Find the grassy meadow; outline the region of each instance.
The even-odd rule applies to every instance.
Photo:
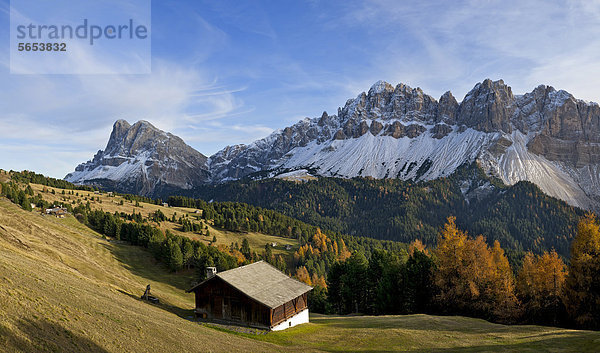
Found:
[[[184,273],[173,274],[156,265],[149,254],[141,248],[109,242],[79,223],[72,216],[62,219],[41,215],[35,212],[25,212],[5,199],[0,199],[0,313],[0,350],[12,352],[164,352],[233,351],[276,351],[284,350],[275,345],[213,330],[189,320],[193,306],[193,295],[185,293],[189,276]],[[160,298],[161,305],[153,305],[138,300],[147,284],[151,284],[153,294]]]
[[[71,191],[35,184],[30,184],[36,196],[39,192],[46,201],[60,204],[69,203],[73,205],[80,202],[85,203],[89,201],[92,209],[100,209],[106,212],[124,212],[130,214],[135,212],[147,217],[159,209],[169,219],[175,214],[177,218],[186,214],[190,220],[196,221],[197,214],[196,209],[180,207],[169,207],[141,202],[137,208],[136,203],[127,200],[120,196],[105,193],[97,194],[88,191],[74,190],[77,195],[62,194],[63,190],[67,193]],[[240,246],[244,238],[248,239],[251,249],[261,254],[264,250],[265,244],[277,243],[276,247],[272,248],[274,255],[290,255],[299,248],[298,240],[252,232],[233,232],[216,228],[207,223],[209,235],[191,232],[180,232],[181,225],[168,221],[155,224],[163,230],[169,230],[175,234],[201,241],[208,245],[215,235],[217,241],[213,245],[228,245],[237,242]],[[285,245],[292,245],[292,250],[285,250]],[[55,194],[50,193],[54,190]]]
[[[394,351],[429,352],[597,352],[600,345],[600,332],[574,330],[537,326],[505,326],[470,318],[421,315],[391,316],[331,316],[311,314],[311,323],[284,330],[257,336],[228,331],[197,323],[191,320],[194,297],[184,291],[190,286],[191,272],[170,273],[143,248],[109,241],[69,216],[63,219],[41,215],[39,211],[28,212],[0,197],[0,347],[0,351],[15,352],[271,352],[389,352]],[[272,238],[281,245],[286,239],[258,234],[241,234],[213,231],[228,244],[236,237],[247,236],[254,247],[261,248]],[[105,195],[99,195],[103,203],[94,202],[93,206],[108,211],[131,212],[132,204],[120,206],[118,198]],[[165,212],[194,212],[194,210],[143,204],[136,212],[149,213],[159,208]],[[151,284],[153,294],[162,302],[158,305],[146,303],[139,299],[147,284]],[[57,191],[56,195],[45,193],[43,197],[63,197]],[[160,226],[177,227],[167,221]]]
[[[395,351],[414,352],[597,352],[600,345],[600,332],[573,330],[549,327],[518,325],[511,326],[495,324],[483,320],[457,316],[405,315],[375,316],[332,316],[311,314],[311,323],[257,337],[262,341],[290,347],[302,346],[309,350],[320,350],[330,352],[391,352]]]

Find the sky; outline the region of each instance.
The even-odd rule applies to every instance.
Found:
[[[8,0],[0,1],[0,170],[31,170],[60,179],[105,147],[114,122],[119,119],[130,121],[147,120],[159,128],[179,136],[203,154],[210,155],[228,145],[251,142],[307,117],[318,117],[325,111],[335,115],[337,109],[379,80],[421,88],[436,99],[449,89],[459,101],[475,84],[487,78],[504,80],[516,94],[523,94],[542,84],[566,90],[579,99],[600,102],[600,1],[517,1],[507,0],[447,1],[377,0],[369,1],[295,0],[249,1],[153,0],[151,7],[151,74],[15,74],[10,72],[10,6]],[[89,55],[80,58],[81,65],[97,65],[99,59]]]

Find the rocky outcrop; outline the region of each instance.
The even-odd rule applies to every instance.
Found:
[[[523,95],[513,95],[511,88],[501,80],[493,81],[488,79],[478,84],[459,103],[449,91],[436,100],[419,89],[401,83],[395,86],[381,80],[340,107],[335,115],[325,112],[315,119],[307,118],[248,145],[229,146],[207,159],[174,136],[160,131],[146,122],[138,122],[132,126],[122,120],[115,122],[106,150],[97,152],[92,161],[79,165],[67,180],[83,183],[106,181],[127,188],[129,192],[152,194],[162,185],[186,189],[209,183],[219,183],[247,177],[268,177],[284,171],[307,169],[316,175],[345,177],[366,176],[378,178],[395,177],[414,180],[428,180],[449,175],[462,164],[477,161],[489,172],[510,185],[524,179],[536,183],[541,189],[574,205],[588,208],[600,205],[600,108],[598,104],[581,101],[566,92],[542,85]]]
[[[377,121],[373,121],[371,124],[370,128],[370,132],[371,132],[373,136],[376,136],[380,133],[383,128],[383,124]]]
[[[457,101],[450,91],[448,91],[442,95],[439,102],[438,107],[436,118],[436,122],[443,122],[450,125],[454,125],[456,122],[456,117],[458,113],[459,105]]]
[[[133,125],[124,120],[118,120],[114,125],[107,145],[104,151],[99,151],[92,160],[77,166],[74,172],[66,176],[66,180],[76,183],[93,184],[104,186],[123,192],[132,192],[144,195],[154,195],[158,190],[173,189],[191,189],[209,181],[209,175],[206,157],[189,146],[180,138],[169,133],[164,132],[156,128],[146,121],[140,121]]]
[[[441,139],[449,135],[452,131],[452,127],[446,124],[440,123],[442,124],[437,124],[431,129],[432,137],[436,139]]]
[[[514,97],[510,87],[506,86],[502,80],[494,81],[487,79],[481,83],[477,84],[465,97],[459,108],[457,122],[480,131],[489,132],[494,132],[501,131],[507,133],[512,132],[511,119],[514,109]]]
[[[600,107],[596,104],[577,100],[571,95],[564,91],[556,91],[553,87],[539,86],[531,93],[524,95],[522,104],[526,107],[533,105],[536,111],[535,118],[528,121],[524,119],[515,119],[515,122],[520,124],[519,129],[537,132],[528,144],[529,150],[550,160],[564,163],[575,168],[581,168],[591,164],[600,163]],[[525,108],[525,113],[529,113]]]

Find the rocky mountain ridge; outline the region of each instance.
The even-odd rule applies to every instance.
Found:
[[[187,190],[200,186],[209,180],[209,172],[207,166],[207,157],[186,144],[181,138],[158,129],[146,121],[140,121],[131,126],[126,120],[117,120],[114,125],[106,149],[98,151],[92,160],[77,166],[74,172],[67,175],[65,180],[88,184],[96,184],[117,191],[128,192],[145,195],[153,195],[176,190]]]
[[[489,175],[494,175],[510,185],[524,179],[536,183],[545,193],[586,209],[597,208],[600,198],[600,106],[579,100],[567,92],[542,85],[523,95],[515,95],[502,80],[494,81],[488,79],[476,85],[460,103],[448,91],[437,100],[418,89],[402,84],[394,86],[382,81],[375,83],[369,90],[348,101],[333,116],[324,112],[321,117],[303,120],[248,145],[229,146],[208,158],[200,155],[183,159],[200,172],[189,175],[186,183],[164,177],[160,181],[187,190],[205,183],[219,183],[253,176],[268,177],[295,170],[304,170],[317,176],[391,178],[429,180],[449,175],[461,165],[477,161]],[[66,179],[73,182],[90,183],[103,178],[113,180],[118,186],[124,179],[105,166],[131,165],[130,158],[144,149],[122,149],[117,142],[123,133],[117,123],[106,150],[92,161],[77,167]],[[149,181],[144,189],[133,188],[128,191],[151,195],[156,193]],[[172,153],[165,160],[176,159]],[[153,175],[147,180],[154,180],[158,177]],[[150,142],[140,143],[140,147]]]

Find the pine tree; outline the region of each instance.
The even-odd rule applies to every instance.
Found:
[[[21,201],[20,206],[21,206],[23,210],[30,211],[32,211],[31,203],[29,199],[25,196],[24,196]]]
[[[265,245],[265,252],[264,257],[265,255],[265,260],[270,263],[273,261],[273,256],[271,246],[272,245],[268,243],[266,244]]]
[[[182,255],[183,255],[183,264],[189,267],[191,264],[193,258],[194,252],[194,248],[191,242],[187,241],[184,244]]]
[[[367,276],[368,262],[362,252],[356,252],[346,261],[347,271],[346,275],[348,281],[347,286],[348,292],[344,293],[346,297],[350,300],[352,306],[351,310],[355,313],[364,312],[367,310],[367,291],[368,287]]]
[[[424,313],[430,310],[433,298],[434,292],[433,275],[435,267],[435,263],[426,253],[415,248],[406,263],[402,280],[404,292],[404,300],[403,311],[407,313]]]
[[[176,271],[180,270],[183,266],[183,257],[180,246],[175,242],[170,242],[169,247],[169,267],[172,271]]]
[[[247,238],[244,238],[242,242],[242,245],[240,250],[241,252],[248,260],[251,259],[251,250]]]

